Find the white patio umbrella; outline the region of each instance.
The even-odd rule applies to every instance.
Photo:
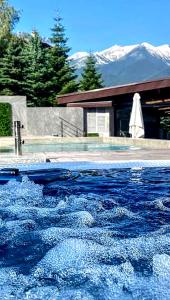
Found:
[[[140,95],[137,93],[135,93],[133,99],[133,103],[132,108],[129,125],[129,133],[130,133],[132,138],[143,138],[144,136],[144,125],[142,111],[140,99]]]

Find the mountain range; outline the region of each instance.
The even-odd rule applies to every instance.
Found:
[[[100,52],[93,52],[96,62],[96,66],[99,72],[101,72],[102,76],[105,86],[110,86],[126,84],[143,81],[163,78],[170,77],[170,46],[167,44],[156,47],[148,43],[141,43],[141,44],[126,46],[121,46],[115,45],[110,48],[104,50]],[[87,52],[78,52],[69,57],[71,64],[75,66],[77,74],[80,76],[84,66],[87,58],[90,54]]]

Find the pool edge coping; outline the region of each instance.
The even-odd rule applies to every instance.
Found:
[[[0,169],[5,168],[17,168],[20,170],[35,170],[44,169],[44,170],[48,169],[57,168],[73,170],[78,170],[99,169],[111,169],[118,168],[122,169],[127,168],[125,169],[132,168],[144,168],[153,167],[162,168],[160,167],[166,168],[170,168],[170,160],[139,160],[123,161],[118,161],[86,161],[77,161],[49,162],[38,162],[26,164],[18,163],[13,163],[6,166],[0,164]]]

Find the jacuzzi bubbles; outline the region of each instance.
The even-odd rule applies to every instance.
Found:
[[[43,193],[42,195],[43,186],[36,184],[33,182],[29,180],[27,176],[24,176],[21,183],[17,181],[13,180],[9,181],[6,185],[2,185],[0,191],[0,206],[8,206],[13,205],[24,206],[40,206],[43,200]]]
[[[72,171],[68,177],[62,177],[60,171],[60,178],[54,175],[55,181],[45,184],[36,184],[27,177],[23,177],[22,182],[12,181],[0,186],[0,299],[75,300],[83,299],[88,300],[142,300],[170,300],[170,206],[169,189],[170,171],[166,169],[153,169],[115,170]]]

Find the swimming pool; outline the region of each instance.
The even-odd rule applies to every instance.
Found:
[[[85,299],[89,300],[140,299],[169,300],[170,296],[170,200],[169,196],[170,174],[170,168],[159,168],[97,169],[93,167],[87,169],[73,168],[67,169],[65,163],[65,169],[56,169],[52,163],[50,172],[46,169],[42,171],[32,169],[32,171],[24,166],[17,179],[0,185],[0,236],[0,252],[1,256],[0,267],[0,299],[59,299]],[[46,174],[42,179],[42,174]]]
[[[36,143],[32,144],[25,144],[22,146],[23,152],[24,153],[46,152],[60,152],[67,151],[65,152],[84,151],[123,151],[137,149],[133,146],[113,145],[112,144],[102,143],[59,143],[45,144]],[[14,153],[14,147],[0,147],[0,154],[9,153]]]

